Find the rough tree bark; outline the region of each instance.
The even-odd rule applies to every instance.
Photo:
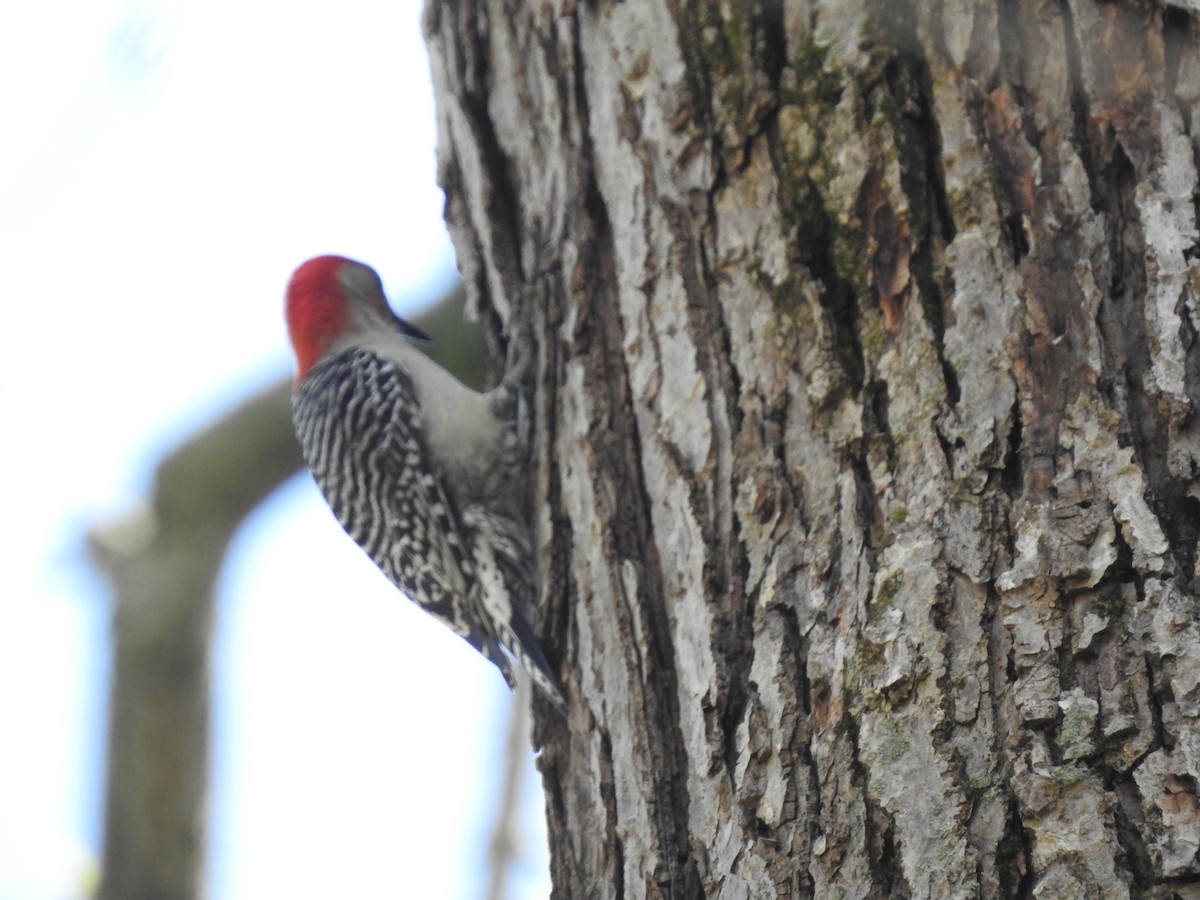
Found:
[[[471,296],[498,333],[533,335],[543,633],[573,701],[567,720],[537,711],[556,897],[1200,897],[1200,631],[1197,627],[1198,346],[1195,118],[1200,100],[1197,3],[979,2],[541,2],[428,0],[427,25],[440,113],[440,168],[450,222]]]

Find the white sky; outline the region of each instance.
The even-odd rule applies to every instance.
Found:
[[[398,309],[432,295],[454,269],[435,185],[433,115],[417,0],[344,0],[335,7],[250,0],[44,0],[0,9],[0,247],[5,353],[0,354],[0,407],[8,415],[3,451],[9,525],[0,573],[0,900],[63,900],[81,896],[99,853],[107,663],[107,596],[82,559],[85,527],[120,514],[145,494],[153,464],[177,441],[289,368],[281,317],[281,289],[294,266],[315,253],[340,252],[375,264]],[[496,671],[460,640],[399,597],[336,526],[308,480],[300,478],[259,511],[232,550],[220,595],[209,894],[214,899],[340,896],[466,898],[479,896],[509,694]],[[527,772],[528,847],[511,895],[541,898],[549,894],[538,776]]]

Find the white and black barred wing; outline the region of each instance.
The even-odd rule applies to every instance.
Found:
[[[417,401],[410,382],[396,366],[369,350],[353,349],[315,367],[300,386],[293,399],[293,420],[306,462],[340,524],[395,585],[426,610],[443,621],[498,667],[511,687],[514,683],[511,667],[482,608],[472,555],[466,551],[452,508],[428,458]]]

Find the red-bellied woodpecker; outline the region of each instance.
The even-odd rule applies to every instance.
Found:
[[[379,277],[369,266],[339,256],[321,256],[303,263],[292,276],[286,292],[286,320],[297,363],[292,416],[304,459],[339,522],[393,583],[427,611],[444,622],[497,666],[511,687],[515,683],[505,647],[529,673],[535,685],[559,709],[566,708],[563,694],[532,633],[536,611],[530,535],[521,511],[527,483],[525,453],[504,410],[512,408],[510,384],[484,395],[468,388],[414,347],[410,339],[427,340],[422,332],[396,316],[388,306]]]

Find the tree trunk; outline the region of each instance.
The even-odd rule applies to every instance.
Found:
[[[1200,369],[1196,208],[1200,57],[1196,3],[999,2],[518,2],[429,0],[427,21],[440,114],[440,167],[449,220],[471,297],[496,329],[536,346],[535,429],[544,640],[572,699],[567,719],[537,711],[556,897],[1200,897],[1200,634],[1196,614]]]

